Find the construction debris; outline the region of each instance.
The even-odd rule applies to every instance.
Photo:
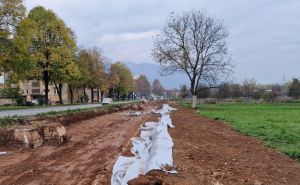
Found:
[[[129,116],[139,116],[143,114],[140,112],[131,112],[130,111]]]

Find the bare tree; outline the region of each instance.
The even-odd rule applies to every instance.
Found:
[[[158,79],[155,79],[152,84],[152,93],[156,95],[163,96],[165,90],[164,89],[164,88]]]
[[[168,75],[177,72],[181,72],[186,73],[190,81],[190,90],[193,96],[193,107],[196,108],[197,92],[202,90],[199,86],[200,84],[205,85],[205,88],[216,88],[225,83],[226,78],[230,72],[232,68],[230,57],[227,47],[226,39],[228,38],[229,34],[226,27],[221,21],[207,15],[206,12],[196,11],[188,11],[179,16],[172,13],[166,25],[159,35],[157,35],[152,53],[153,58],[160,64],[163,74]]]
[[[140,97],[147,96],[150,94],[151,90],[151,86],[146,76],[144,75],[140,75],[138,79],[137,78],[136,83],[135,90],[136,92]]]
[[[246,79],[242,82],[243,86],[242,87],[244,95],[247,98],[251,98],[253,95],[255,90],[256,84],[256,80],[252,78],[253,79]]]
[[[180,88],[180,94],[181,98],[185,99],[186,98],[189,96],[189,93],[187,85],[182,85]]]

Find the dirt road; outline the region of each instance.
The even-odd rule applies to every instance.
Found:
[[[152,115],[144,115],[136,117],[130,117],[126,115],[127,111],[115,113],[106,115],[71,125],[67,127],[71,137],[70,142],[63,146],[44,146],[36,149],[32,149],[16,151],[12,151],[6,156],[0,156],[0,184],[6,185],[11,184],[35,184],[39,185],[58,184],[110,184],[111,170],[114,163],[118,156],[130,147],[130,138],[137,135],[139,131],[139,126],[146,121],[156,121],[156,116]],[[147,111],[155,107],[152,106],[146,106]]]

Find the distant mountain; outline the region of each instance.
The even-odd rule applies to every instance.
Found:
[[[146,76],[151,84],[152,84],[155,79],[158,79],[165,88],[168,89],[175,88],[179,88],[180,86],[181,85],[186,84],[188,85],[189,83],[186,75],[178,73],[168,76],[160,76],[159,71],[160,71],[160,67],[158,64],[142,63],[138,64],[129,62],[125,62],[125,63],[129,69],[130,69],[134,76],[135,75],[140,75],[142,74]]]

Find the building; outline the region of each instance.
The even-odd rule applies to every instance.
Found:
[[[26,102],[32,102],[32,100],[39,99],[44,99],[45,93],[44,83],[42,81],[38,80],[25,80],[19,82],[20,92],[21,97],[23,97],[25,103]],[[49,85],[49,91],[48,95],[49,99],[49,103],[52,105],[59,104],[59,96],[56,88],[55,85]],[[68,84],[63,84],[62,91],[62,96],[63,104],[70,104],[71,102],[71,97],[70,90]],[[94,96],[94,100],[92,101],[91,89],[85,89],[88,99],[88,103],[95,102],[100,102],[101,100],[101,93],[95,89],[93,90]],[[83,91],[84,90],[76,88],[78,89],[73,89],[73,103],[79,103],[83,102]],[[9,97],[0,97],[0,105],[16,103]],[[1,75],[0,78],[0,91],[4,86],[4,84],[7,78],[3,75]],[[98,98],[98,92],[99,94],[99,101]]]

